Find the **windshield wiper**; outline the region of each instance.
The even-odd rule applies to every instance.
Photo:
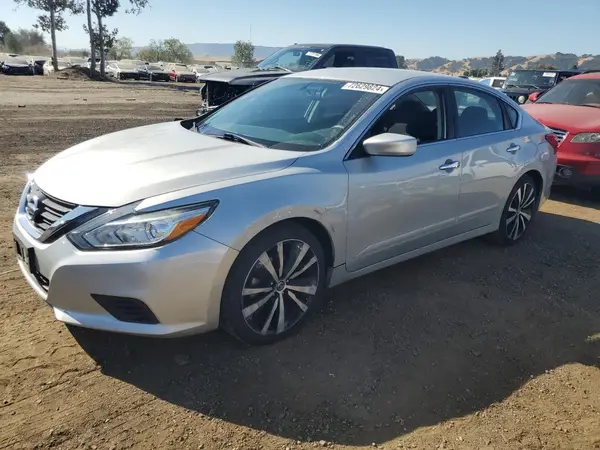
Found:
[[[588,107],[596,108],[600,108],[600,105],[583,104],[577,106],[581,106]]]
[[[221,135],[211,135],[217,138],[233,142],[259,147],[265,147],[265,146],[259,143],[254,141],[232,133],[225,133]]]

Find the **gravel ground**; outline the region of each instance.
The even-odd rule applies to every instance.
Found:
[[[543,208],[529,237],[510,249],[497,248],[479,240],[463,243],[373,274],[330,290],[325,308],[297,336],[271,347],[245,348],[221,332],[175,340],[142,339],[66,327],[56,320],[16,271],[11,239],[11,220],[27,173],[55,153],[76,143],[111,131],[191,115],[199,99],[196,87],[171,84],[153,87],[146,83],[104,83],[29,77],[0,77],[0,424],[0,448],[47,449],[287,449],[376,447],[394,449],[591,449],[600,447],[600,202],[575,192],[559,190]]]

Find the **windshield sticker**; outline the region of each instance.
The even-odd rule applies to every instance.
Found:
[[[544,72],[542,76],[545,77],[552,77],[552,78],[556,76],[556,73],[550,72]]]
[[[310,52],[306,52],[306,56],[308,56],[316,58],[319,58],[323,55],[320,53],[309,51]]]
[[[340,89],[344,90],[348,90],[359,91],[378,94],[383,94],[390,88],[387,86],[375,84],[367,83],[348,82]]]

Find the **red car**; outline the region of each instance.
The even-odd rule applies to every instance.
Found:
[[[551,129],[559,142],[558,151],[558,161],[555,184],[565,184],[580,187],[600,189],[600,73],[588,73],[571,77],[557,85],[539,97],[534,103],[522,105],[525,110],[535,119]]]

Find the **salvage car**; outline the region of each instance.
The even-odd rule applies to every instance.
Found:
[[[44,69],[43,69],[45,62],[51,58],[45,57],[35,57],[34,59],[33,57],[34,70],[34,74],[37,75],[44,75]]]
[[[137,67],[133,65],[128,63],[124,63],[120,61],[114,61],[107,65],[106,72],[108,76],[121,80],[132,79],[139,80],[140,78],[139,72]]]
[[[7,75],[34,75],[35,73],[34,65],[32,60],[21,56],[14,56],[6,59],[2,67],[3,73]]]
[[[31,287],[52,307],[56,318],[69,324],[110,331],[153,336],[174,336],[213,330],[220,326],[248,344],[266,344],[290,335],[314,312],[326,288],[408,259],[468,239],[486,235],[501,245],[514,245],[528,233],[539,208],[548,197],[556,167],[555,136],[498,91],[459,78],[410,70],[349,68],[299,72],[260,86],[202,117],[144,126],[108,134],[76,145],[53,157],[31,174],[20,199],[13,226],[18,265]],[[478,106],[462,107],[462,93],[479,98]]]
[[[196,75],[186,64],[176,63],[170,63],[167,67],[167,71],[169,74],[171,81],[180,82],[196,82]]]
[[[332,67],[379,67],[394,68],[398,67],[394,51],[381,47],[338,44],[296,44],[277,51],[265,59],[254,68],[225,71],[198,76],[198,81],[204,84],[201,90],[201,105],[197,111],[198,115],[215,108],[231,99],[252,88],[290,73]]]
[[[541,69],[539,70],[515,70],[510,73],[503,86],[502,91],[509,97],[520,104],[524,104],[529,100],[535,100],[536,96],[540,95],[559,83],[570,77],[582,73],[578,70],[553,70]],[[535,93],[531,98],[529,97]]]
[[[583,188],[592,188],[597,191],[600,187],[600,73],[590,73],[571,77],[543,94],[534,104],[524,104],[523,108],[534,118],[551,129],[558,141],[558,163],[555,184],[568,185]]]
[[[478,80],[478,82],[484,85],[489,86],[495,89],[502,89],[506,79],[506,77],[489,77]]]
[[[160,66],[153,64],[145,64],[137,67],[138,79],[152,81],[170,81],[170,74],[166,71]]]

